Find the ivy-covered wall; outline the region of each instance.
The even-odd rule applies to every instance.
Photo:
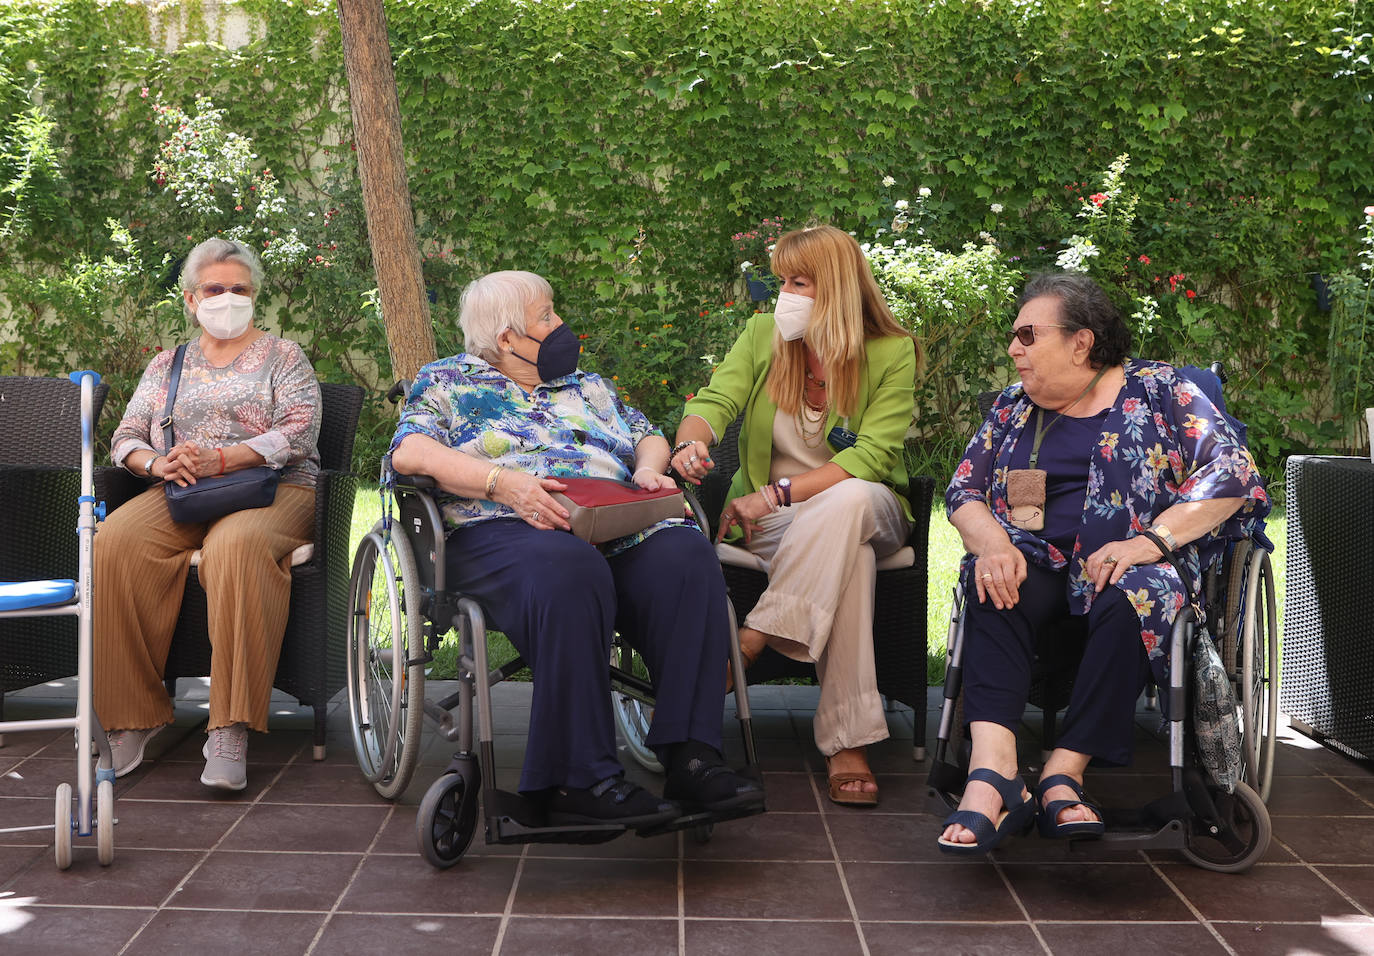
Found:
[[[1140,330],[1144,355],[1229,362],[1235,399],[1271,475],[1283,454],[1346,440],[1325,364],[1344,359],[1310,277],[1351,267],[1362,207],[1372,201],[1371,4],[1347,0],[981,0],[850,0],[685,0],[543,3],[514,0],[388,0],[412,190],[441,348],[456,348],[456,294],[472,276],[494,268],[533,268],[553,280],[562,313],[587,337],[587,365],[617,376],[630,397],[670,427],[684,395],[699,386],[745,312],[737,235],[772,217],[790,226],[830,220],[869,240],[892,223],[895,202],[925,196],[920,238],[943,250],[993,241],[1004,265],[1023,272],[1052,265],[1077,225],[1077,213],[1116,156],[1130,155],[1123,188],[1136,199],[1128,225],[1103,244],[1092,268],[1129,309],[1151,294],[1159,313]],[[129,229],[143,273],[185,252],[187,229],[232,224],[233,216],[190,222],[149,175],[160,140],[150,103],[191,110],[197,94],[209,95],[297,205],[302,241],[315,253],[277,275],[282,327],[308,345],[324,377],[388,378],[353,171],[337,21],[327,0],[247,0],[229,13],[247,15],[252,41],[233,50],[220,46],[227,6],[18,1],[0,9],[0,293],[12,308],[7,323],[48,322],[41,336],[13,326],[0,350],[0,370],[43,368],[44,344],[79,317],[43,311],[61,299],[49,280],[77,258],[130,257],[111,243],[110,218]],[[996,381],[1005,299],[991,294],[985,308],[928,320],[982,324],[988,343],[969,362],[969,385]]]

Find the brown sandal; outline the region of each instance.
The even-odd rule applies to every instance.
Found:
[[[829,799],[837,805],[860,807],[875,807],[878,803],[879,792],[875,791],[842,789],[844,784],[853,782],[872,783],[876,786],[876,780],[872,772],[843,772],[828,775]]]

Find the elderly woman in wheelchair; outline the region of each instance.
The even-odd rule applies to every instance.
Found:
[[[1213,537],[1242,539],[1270,507],[1250,453],[1227,419],[1196,385],[1165,364],[1127,358],[1131,334],[1105,293],[1084,275],[1048,274],[1034,277],[1022,292],[1008,350],[1022,381],[1002,392],[960,461],[946,494],[948,514],[967,551],[961,571],[966,593],[977,593],[965,610],[963,662],[964,714],[972,741],[971,768],[959,807],[946,821],[937,843],[947,853],[982,854],[1035,823],[1045,838],[1094,838],[1106,830],[1101,812],[1083,793],[1083,775],[1091,760],[1123,766],[1132,760],[1135,703],[1152,670],[1160,687],[1168,686],[1168,637],[1172,622],[1200,578],[1198,545]],[[1026,704],[1036,644],[1056,639],[1051,626],[1067,615],[1086,616],[1087,640],[1060,735],[1032,796],[1019,778],[1014,732]],[[1186,590],[1173,560],[1193,578]]]
[[[669,519],[597,547],[569,533],[568,511],[551,495],[566,488],[559,476],[615,478],[654,491],[667,484],[668,443],[640,412],[622,403],[608,381],[577,368],[580,342],[554,310],[549,282],[529,272],[497,272],[474,280],[462,295],[460,320],[468,352],[425,366],[414,383],[393,442],[390,463],[396,473],[434,478],[447,534],[447,585],[473,597],[530,664],[535,678],[521,791],[543,806],[549,826],[614,823],[641,830],[654,829],[685,813],[763,809],[764,793],[760,785],[726,766],[720,753],[723,686],[731,626],[724,584],[710,541],[685,519]],[[614,629],[636,646],[646,662],[657,696],[653,724],[646,741],[668,771],[662,799],[625,779],[617,758],[607,663]]]

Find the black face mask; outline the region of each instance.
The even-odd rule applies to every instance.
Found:
[[[580,349],[580,342],[567,324],[562,324],[550,333],[542,340],[527,336],[540,345],[536,355],[537,361],[531,361],[513,351],[510,354],[534,366],[542,382],[548,382],[572,373],[576,370]]]

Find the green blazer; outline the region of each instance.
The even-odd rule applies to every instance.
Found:
[[[852,447],[834,452],[831,460],[855,478],[884,483],[896,492],[908,521],[912,518],[906,495],[908,479],[902,454],[905,435],[913,419],[916,359],[914,341],[906,335],[869,339],[865,346],[866,357],[854,410],[847,420],[831,412],[825,427],[826,436],[839,423],[859,436]],[[700,415],[719,437],[740,413],[744,414],[739,440],[739,467],[729,487],[727,501],[753,492],[768,481],[772,451],[771,435],[777,406],[768,396],[765,380],[773,359],[774,318],[771,313],[754,314],[705,388],[686,404],[684,414]]]

